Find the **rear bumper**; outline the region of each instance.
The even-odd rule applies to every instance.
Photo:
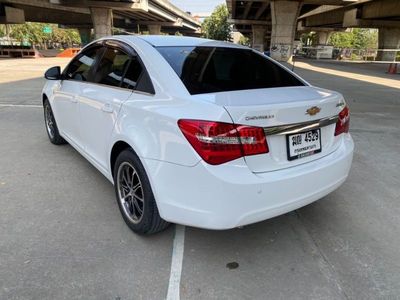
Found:
[[[312,162],[281,170],[255,174],[249,170],[243,159],[219,166],[212,166],[202,162],[193,167],[188,167],[152,160],[145,160],[146,167],[157,202],[161,217],[170,222],[209,229],[228,229],[253,223],[271,218],[299,208],[319,199],[330,193],[341,185],[347,177],[352,163],[354,144],[350,135],[346,134],[342,140],[340,147],[333,153]]]

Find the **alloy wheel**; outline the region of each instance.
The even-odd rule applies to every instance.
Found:
[[[54,117],[50,106],[48,104],[46,105],[45,106],[45,118],[46,128],[49,135],[52,140],[55,136],[55,130]]]
[[[144,206],[144,195],[142,183],[136,170],[129,162],[123,162],[118,169],[117,177],[118,199],[125,214],[131,222],[136,224],[140,222],[143,218]]]

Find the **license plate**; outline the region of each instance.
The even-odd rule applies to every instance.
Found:
[[[286,136],[287,142],[287,152],[289,161],[308,156],[321,152],[322,149],[321,144],[321,131],[322,130],[318,129],[308,131],[296,134],[288,135]]]

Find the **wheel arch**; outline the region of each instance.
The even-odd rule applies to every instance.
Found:
[[[132,146],[128,143],[122,140],[119,140],[114,143],[112,149],[111,147],[110,160],[110,171],[113,178],[114,176],[114,168],[116,160],[119,154],[123,151],[127,149],[131,149],[137,156],[137,154]]]
[[[44,101],[47,100],[49,100],[48,95],[47,97],[46,93],[43,93],[42,96],[42,103],[44,106]]]

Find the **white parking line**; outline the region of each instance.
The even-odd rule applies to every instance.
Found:
[[[37,108],[41,108],[44,106],[39,105],[23,104],[3,104],[5,103],[1,104],[0,102],[0,107],[22,107]]]
[[[167,300],[180,300],[180,282],[181,278],[184,248],[185,230],[185,226],[179,225],[175,225],[175,234],[173,243],[173,247],[171,265],[171,270],[167,296]]]

